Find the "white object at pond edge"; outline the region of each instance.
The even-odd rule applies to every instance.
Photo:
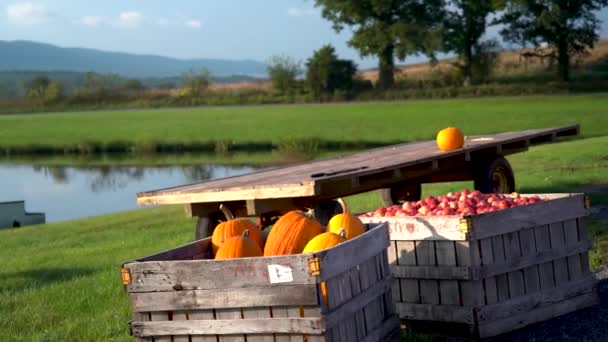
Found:
[[[268,265],[269,279],[271,284],[280,283],[284,283],[293,282],[293,275],[291,267],[279,265]]]

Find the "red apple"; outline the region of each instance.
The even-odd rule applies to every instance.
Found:
[[[505,200],[501,200],[495,203],[499,204],[498,205],[498,209],[508,209],[510,207],[508,202]]]
[[[474,190],[476,191],[471,192],[468,197],[473,198],[482,198],[483,196],[483,194],[478,190]]]
[[[444,208],[441,212],[442,215],[446,215],[447,216],[451,215],[455,215],[455,211],[452,209],[448,208]]]
[[[472,207],[475,207],[477,203],[477,200],[474,198],[467,198],[466,200],[466,204]]]
[[[387,208],[380,208],[376,210],[373,215],[375,217],[380,217],[385,216],[387,210],[385,209]]]
[[[402,209],[407,210],[413,209],[414,207],[411,202],[406,201],[406,202],[403,203],[402,208]]]
[[[432,208],[436,207],[438,204],[438,203],[437,199],[431,196],[430,196],[425,199],[425,203]]]
[[[423,206],[418,209],[417,213],[422,216],[425,216],[429,214],[431,210],[430,209],[428,206]]]
[[[476,214],[475,208],[474,210],[473,208],[466,206],[468,207],[463,208],[461,213],[464,215],[472,215]]]
[[[462,209],[461,210],[468,206],[468,204],[464,201],[459,201],[458,203],[457,201],[458,209]]]

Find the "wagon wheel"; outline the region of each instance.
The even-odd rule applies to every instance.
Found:
[[[336,201],[332,200],[322,200],[313,207],[316,220],[320,222],[322,225],[326,226],[329,221],[334,215],[342,213],[341,205]]]
[[[511,193],[515,191],[515,183],[513,171],[508,161],[504,157],[500,156],[489,162],[477,165],[474,171],[474,185],[475,189],[480,191],[483,193]]]
[[[224,215],[219,211],[208,214],[208,216],[203,216],[199,217],[196,224],[195,235],[195,239],[198,240],[203,239],[212,235],[215,228],[220,222]]]
[[[386,207],[403,202],[408,201],[416,201],[420,200],[421,196],[421,184],[417,182],[403,182],[392,185],[390,188],[380,190],[381,197],[383,202]]]

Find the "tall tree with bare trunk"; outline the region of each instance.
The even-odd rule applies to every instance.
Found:
[[[402,60],[411,55],[422,53],[433,57],[435,52],[441,48],[442,27],[445,13],[445,0],[315,0],[316,5],[322,8],[322,16],[332,22],[335,30],[340,31],[346,26],[352,27],[353,35],[348,44],[357,49],[362,56],[377,56],[379,60],[379,72],[378,87],[383,88],[390,88],[394,83],[394,74],[395,58]]]
[[[505,40],[518,43],[525,42],[537,47],[544,42],[549,44],[557,52],[549,56],[557,59],[559,78],[563,81],[570,81],[571,77],[570,73],[572,56],[583,53],[588,49],[592,48],[599,37],[600,21],[595,13],[608,4],[608,0],[505,0],[504,5],[504,13],[498,22],[506,25],[501,34]]]

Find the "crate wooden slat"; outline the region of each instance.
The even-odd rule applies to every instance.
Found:
[[[133,317],[129,325],[131,333],[139,340],[170,341],[328,341],[360,341],[399,340],[400,324],[391,295],[392,277],[386,252],[389,244],[388,224],[367,225],[368,230],[365,234],[322,252],[297,255],[219,260],[209,259],[209,238],[123,264],[131,280],[125,287],[129,296]],[[327,303],[322,296],[322,286],[327,288]]]
[[[482,338],[493,336],[561,315],[597,303],[596,282],[589,270],[588,252],[592,244],[584,227],[584,218],[587,214],[584,194],[537,194],[546,201],[530,205],[463,218],[456,216],[432,217],[362,217],[367,224],[388,222],[391,241],[387,253],[393,278],[393,293],[400,318],[416,325],[422,321],[425,326],[440,327],[439,321],[466,325],[471,333]]]

